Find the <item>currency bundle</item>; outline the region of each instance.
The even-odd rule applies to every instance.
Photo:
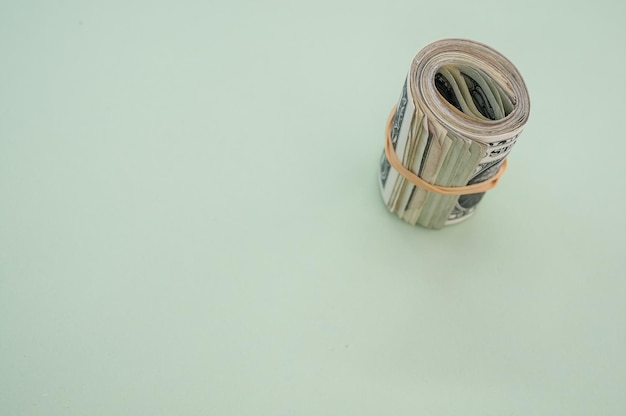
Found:
[[[495,186],[506,167],[506,159],[529,118],[530,102],[527,88],[519,72],[512,63],[497,51],[481,43],[463,39],[445,39],[427,45],[413,59],[398,102],[388,120],[385,141],[385,150],[381,156],[379,181],[382,197],[389,210],[408,223],[436,229],[465,220],[471,216],[487,190]]]

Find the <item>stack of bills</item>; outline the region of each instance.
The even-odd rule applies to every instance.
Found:
[[[413,60],[391,123],[389,135],[394,151],[404,167],[428,183],[449,187],[459,187],[486,181],[498,172],[529,117],[530,102],[525,83],[515,66],[498,52],[487,46],[473,41],[460,39],[445,39],[432,43],[421,50]],[[472,215],[485,192],[460,195],[446,195],[428,191],[411,183],[392,166],[383,151],[380,169],[380,186],[383,199],[389,209],[408,223],[436,229],[461,221]]]

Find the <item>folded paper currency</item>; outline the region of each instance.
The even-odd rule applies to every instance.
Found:
[[[528,119],[530,107],[529,97],[524,81],[514,65],[494,49],[477,42],[461,39],[445,39],[430,44],[420,51],[413,60],[398,103],[390,116],[386,137],[387,143],[381,158],[380,175],[380,186],[383,199],[389,209],[408,223],[437,229],[470,217],[486,191],[494,186],[506,167],[506,158]]]

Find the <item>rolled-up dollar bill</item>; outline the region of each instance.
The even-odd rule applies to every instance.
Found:
[[[506,166],[506,158],[529,118],[530,102],[526,86],[519,72],[511,62],[495,50],[481,43],[462,39],[444,39],[428,45],[417,54],[412,63],[398,103],[390,116],[387,127],[385,149],[381,157],[379,182],[383,199],[388,208],[408,223],[436,229],[470,218],[487,190],[493,188]]]

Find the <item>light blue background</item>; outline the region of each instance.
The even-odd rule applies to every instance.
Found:
[[[626,315],[624,185],[625,3],[616,1],[459,1],[169,2],[127,1],[4,1],[0,5],[0,411],[1,415],[569,415],[619,415],[626,409]],[[443,37],[465,37],[491,45],[515,63],[526,80],[531,96],[531,118],[510,158],[509,170],[468,222],[439,231],[411,227],[386,211],[378,193],[377,172],[386,118],[397,98],[412,57],[426,44]]]

